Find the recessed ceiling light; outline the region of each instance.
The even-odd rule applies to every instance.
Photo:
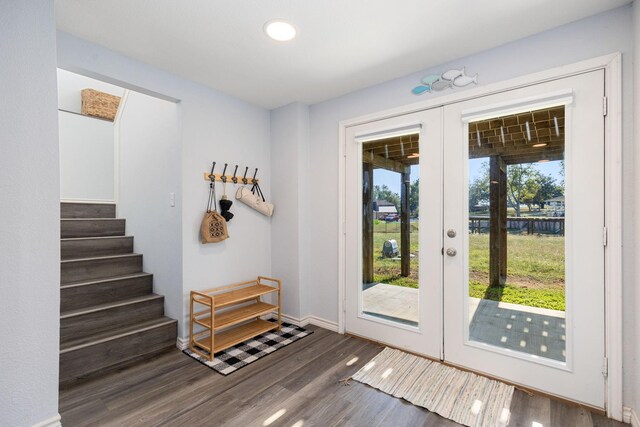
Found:
[[[276,20],[271,20],[264,24],[264,29],[265,33],[271,38],[278,41],[288,41],[293,39],[296,35],[296,29],[289,23],[279,19],[274,19]]]
[[[538,143],[531,146],[535,148],[547,146],[549,144],[545,143]]]

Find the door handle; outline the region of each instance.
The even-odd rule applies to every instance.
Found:
[[[457,252],[456,249],[452,248],[448,248],[446,251],[446,254],[451,257],[452,257],[456,256]]]

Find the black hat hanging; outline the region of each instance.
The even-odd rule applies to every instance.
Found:
[[[226,194],[226,184],[227,180],[226,173],[227,165],[226,163],[220,180],[223,182],[223,196],[221,197],[220,204],[221,214],[224,219],[228,222],[234,217],[234,214],[229,211],[233,203],[230,199],[229,201]],[[234,179],[236,173],[234,170]],[[236,172],[238,166],[236,164]]]

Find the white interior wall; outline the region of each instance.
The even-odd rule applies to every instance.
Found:
[[[57,69],[58,93],[58,109],[76,113],[81,113],[81,90],[89,88],[97,90],[117,96],[122,97],[124,90],[123,88],[62,69]]]
[[[302,273],[305,257],[306,237],[308,233],[302,213],[303,205],[306,201],[305,182],[300,179],[307,175],[302,168],[307,164],[306,158],[308,143],[308,129],[309,107],[300,103],[295,103],[271,111],[271,161],[272,201],[277,207],[277,214],[273,216],[271,249],[272,253],[272,275],[283,280],[283,313],[297,319],[301,318],[301,306],[304,300],[302,278]]]
[[[58,140],[58,119],[56,105],[56,38],[53,0],[29,0],[17,2],[0,1],[0,189],[3,198],[0,213],[0,343],[0,425],[23,427],[46,421],[49,426],[57,425],[58,403],[60,231]]]
[[[206,208],[208,186],[203,179],[203,172],[208,171],[213,160],[218,162],[217,172],[221,172],[220,165],[226,163],[260,169],[258,176],[266,196],[270,198],[270,128],[268,111],[96,45],[62,32],[58,32],[58,67],[76,72],[143,93],[180,101],[181,143],[181,167],[182,218],[182,285],[183,303],[179,331],[181,337],[187,337],[188,299],[190,289],[199,290],[271,274],[271,244],[270,219],[236,202],[230,211],[236,215],[229,224],[230,238],[222,243],[203,245],[199,242],[200,223]],[[233,195],[233,189],[229,185],[228,192]]]
[[[629,299],[636,302],[628,314],[630,319],[635,318],[635,330],[629,331],[629,335],[625,337],[625,342],[635,343],[635,351],[630,350],[628,363],[633,366],[631,382],[634,388],[635,399],[630,405],[635,409],[636,413],[640,418],[640,314],[637,310],[640,305],[640,249],[637,244],[640,240],[640,225],[631,223],[635,228],[635,239],[630,242],[631,246],[626,248],[634,250],[634,256],[635,262],[631,261],[628,265],[635,265],[635,275],[634,280],[626,282]],[[634,54],[633,58],[634,82],[634,103],[633,107],[634,127],[634,136],[635,142],[634,146],[635,162],[634,166],[635,178],[634,198],[635,206],[634,210],[636,221],[640,218],[640,0],[634,0],[633,5],[633,28]],[[632,247],[635,242],[636,248]],[[625,313],[627,308],[630,304],[625,307]]]
[[[60,175],[60,197],[64,200],[114,201],[114,126],[112,122],[81,115],[60,110],[58,113],[59,119]]]
[[[479,74],[479,84],[488,84],[619,51],[623,53],[623,94],[632,93],[632,70],[631,66],[633,34],[630,5],[511,43],[334,99],[310,106],[310,124],[309,161],[305,168],[309,181],[309,192],[313,195],[301,213],[314,226],[310,231],[310,250],[307,258],[312,260],[302,282],[308,294],[308,313],[337,323],[338,311],[337,269],[338,225],[339,213],[337,207],[338,175],[338,125],[340,121],[416,102],[427,97],[432,98],[440,95],[436,92],[419,97],[412,95],[410,90],[419,83],[423,75],[440,73],[445,70],[465,66],[468,73]],[[632,224],[633,166],[632,111],[632,96],[625,95],[623,101],[623,210],[624,326],[625,345],[624,350],[625,384],[624,389],[625,404],[631,404],[633,386],[638,380],[638,371],[633,370],[634,346],[628,338],[638,336],[633,326],[633,313],[636,308],[632,296],[635,283],[632,266],[634,262]],[[445,91],[439,94],[445,95],[452,91]]]
[[[165,296],[165,315],[176,319],[182,317],[182,272],[181,175],[180,164],[181,154],[179,112],[178,104],[135,92],[129,90],[116,127],[119,156],[119,198],[117,206],[118,217],[125,218],[127,235],[134,235],[134,252],[143,254],[143,270],[154,275],[153,282],[154,292]],[[173,193],[175,206],[171,206],[171,193]]]

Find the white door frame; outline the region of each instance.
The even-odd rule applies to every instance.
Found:
[[[346,261],[345,256],[346,234],[345,224],[346,212],[345,188],[346,160],[345,156],[346,128],[357,125],[454,103],[575,75],[601,69],[605,69],[605,98],[603,108],[607,108],[605,119],[605,220],[607,231],[607,243],[605,251],[605,351],[608,362],[607,373],[605,399],[607,414],[610,418],[622,421],[623,414],[622,339],[622,177],[621,169],[622,160],[622,82],[621,53],[615,53],[480,87],[351,119],[339,121],[339,171],[338,194],[339,198],[338,259],[338,331],[344,334],[345,328]]]

